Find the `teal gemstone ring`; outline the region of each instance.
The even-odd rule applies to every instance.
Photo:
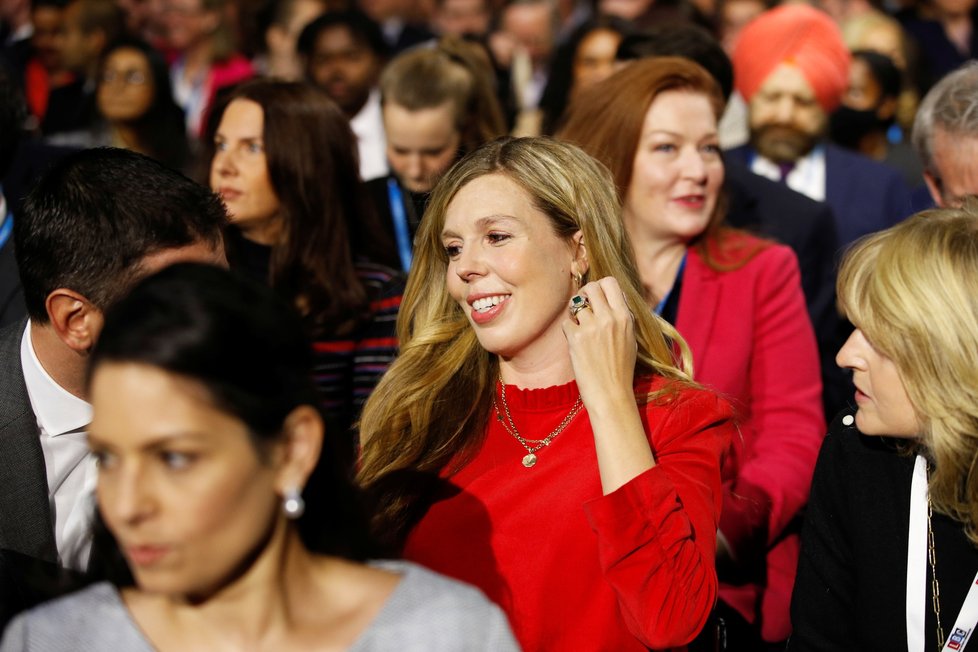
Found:
[[[569,310],[572,317],[576,317],[580,311],[590,307],[590,302],[586,296],[578,295],[574,295],[570,301],[570,305]]]

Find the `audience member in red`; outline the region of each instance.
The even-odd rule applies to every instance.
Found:
[[[226,237],[230,265],[276,289],[302,313],[316,351],[315,379],[322,393],[323,404],[332,433],[345,433],[359,414],[360,408],[396,354],[395,322],[403,285],[394,271],[376,264],[373,241],[357,240],[357,235],[377,230],[358,226],[372,217],[357,170],[353,135],[343,113],[323,92],[307,84],[259,79],[236,88],[218,114],[209,184],[225,201],[233,226]]]
[[[438,184],[417,237],[416,254],[399,321],[402,352],[367,403],[361,422],[362,458],[359,478],[377,500],[376,530],[395,546],[405,541],[403,556],[479,587],[506,611],[518,639],[525,650],[639,650],[679,647],[696,637],[716,603],[715,539],[721,496],[720,457],[734,435],[728,403],[694,384],[687,375],[688,347],[675,330],[646,309],[610,174],[576,147],[548,139],[496,140],[465,157]]]
[[[35,0],[32,4],[32,21],[34,28],[30,41],[30,55],[26,62],[23,72],[23,81],[24,93],[30,113],[36,120],[38,125],[43,119],[47,108],[50,91],[73,81],[74,77],[63,65],[58,40],[63,28],[63,16],[66,2],[62,0]]]
[[[824,432],[818,351],[801,286],[797,260],[791,249],[724,226],[724,209],[719,195],[725,173],[718,143],[717,121],[723,110],[723,97],[713,76],[687,59],[664,57],[636,61],[580,98],[572,108],[562,137],[579,144],[609,167],[624,200],[623,221],[635,251],[647,306],[675,326],[689,344],[695,365],[695,379],[733,401],[740,432],[723,467],[724,492],[717,555],[722,610],[729,609],[726,620],[744,619],[768,642],[784,641],[790,632],[788,609],[798,552],[798,518],[807,499],[813,467]],[[731,637],[732,649],[759,649],[757,643]]]
[[[219,89],[236,84],[253,76],[254,71],[249,61],[236,50],[235,36],[227,15],[227,0],[164,0],[163,22],[165,30],[164,47],[175,55],[171,63],[171,81],[175,98],[185,113],[188,133],[194,136],[202,134],[214,99]]]

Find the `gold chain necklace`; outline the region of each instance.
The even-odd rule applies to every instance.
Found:
[[[536,452],[549,445],[567,426],[580,411],[583,406],[582,398],[579,394],[575,402],[569,412],[558,426],[546,437],[540,440],[526,439],[519,434],[511,415],[506,398],[506,387],[500,376],[501,398],[506,419],[504,420],[496,401],[495,392],[493,396],[493,406],[497,419],[508,433],[521,443],[527,451],[527,455],[523,457],[522,464],[527,468],[533,467],[538,460]]]
[[[928,549],[928,558],[930,565],[932,577],[931,587],[932,589],[932,604],[937,622],[938,650],[942,650],[944,646],[944,634],[940,619],[940,599],[939,586],[936,571],[936,550],[932,525],[932,504],[929,492],[927,498],[927,527]],[[925,473],[928,466],[925,460]]]

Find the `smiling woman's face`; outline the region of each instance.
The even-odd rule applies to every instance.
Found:
[[[669,90],[656,95],[647,112],[635,154],[632,176],[625,194],[623,216],[630,233],[646,233],[656,239],[690,241],[706,229],[714,212],[724,173],[717,133],[717,119],[709,99],[705,94],[681,90]]]
[[[104,362],[96,370],[90,387],[94,416],[89,435],[91,447],[99,463],[98,502],[102,517],[118,542],[139,587],[147,592],[202,599],[235,579],[266,544],[280,515],[273,464],[260,456],[243,421],[215,407],[203,387],[192,381],[144,364]]]

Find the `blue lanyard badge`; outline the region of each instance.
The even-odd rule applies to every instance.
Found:
[[[409,272],[412,262],[412,242],[409,234],[408,223],[401,190],[396,180],[391,176],[387,181],[388,195],[399,256],[403,271]]]
[[[12,213],[8,213],[0,226],[0,249],[8,242],[13,230],[13,217]]]

